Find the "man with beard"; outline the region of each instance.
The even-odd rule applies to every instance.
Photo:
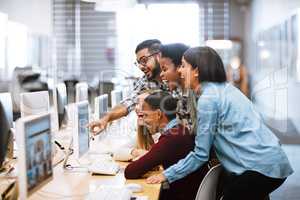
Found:
[[[164,89],[160,77],[160,69],[159,60],[160,52],[159,50],[161,43],[158,39],[153,39],[149,40],[146,40],[137,45],[135,52],[136,56],[136,61],[135,63],[145,75],[139,79],[135,82],[133,90],[130,96],[125,99],[118,105],[112,108],[110,112],[108,112],[105,116],[98,120],[90,123],[89,125],[91,132],[95,135],[99,133],[106,127],[108,123],[118,119],[125,116],[133,110],[137,102],[137,96],[143,92],[141,91],[148,90],[153,90]]]

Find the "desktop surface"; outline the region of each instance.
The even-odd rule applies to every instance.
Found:
[[[134,193],[135,196],[147,196],[149,200],[158,200],[160,192],[161,184],[146,184],[146,177],[159,172],[156,171],[148,173],[146,176],[140,179],[130,180],[126,180],[124,174],[125,167],[130,163],[128,162],[117,162],[120,166],[120,170],[115,176],[99,175],[92,175],[86,171],[69,171],[63,169],[63,162],[54,167],[53,176],[53,180],[48,183],[42,188],[29,197],[30,200],[47,199],[70,199],[79,200],[84,199],[92,193],[96,192],[98,188],[104,186],[121,187],[128,183],[137,183],[143,187],[143,192],[139,193]],[[74,155],[69,158],[71,164],[78,164]],[[102,147],[102,142],[96,139],[92,142]],[[60,135],[64,135],[64,134],[65,130],[60,131]],[[67,134],[71,135],[70,133]]]
[[[126,180],[124,176],[124,171],[125,167],[130,163],[126,162],[117,162],[121,167],[120,171],[114,176],[98,175],[92,175],[86,171],[71,171],[63,169],[63,163],[57,164],[53,169],[52,174],[53,178],[49,181],[44,184],[43,187],[40,187],[32,193],[28,199],[32,200],[47,199],[73,199],[75,200],[84,199],[89,196],[89,194],[96,192],[99,187],[105,186],[120,187],[124,187],[128,183],[137,183],[143,187],[143,191],[140,193],[134,193],[134,196],[147,196],[149,200],[158,200],[161,186],[160,184],[146,184],[146,176],[140,179],[132,180]],[[73,134],[69,129],[67,129],[58,131],[56,134],[60,136],[63,140],[62,144],[67,148],[67,143],[69,143]],[[70,158],[70,162],[76,163],[77,161],[74,153]],[[95,139],[94,143],[99,142],[99,146],[101,145],[101,141]],[[148,176],[159,172],[152,172],[145,175]]]
[[[124,162],[118,162],[121,166],[120,172],[115,176],[100,176],[98,175],[94,176],[88,173],[80,172],[69,172],[63,170],[62,163],[54,168],[54,179],[46,185],[41,189],[33,194],[29,199],[31,200],[48,199],[70,199],[79,200],[84,199],[92,193],[96,192],[99,187],[104,186],[121,187],[128,183],[135,183],[140,184],[143,188],[143,192],[139,193],[134,193],[134,195],[139,196],[148,196],[148,200],[158,200],[161,186],[160,184],[146,184],[146,178],[144,178],[133,180],[126,180],[124,176],[124,168],[130,163]],[[153,172],[148,175],[152,174],[158,172]]]

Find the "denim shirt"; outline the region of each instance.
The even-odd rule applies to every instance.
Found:
[[[176,118],[174,119],[173,119],[167,123],[165,127],[163,129],[163,133],[164,133],[170,129],[171,129],[179,124],[178,123],[178,122]]]
[[[223,167],[230,172],[240,175],[247,170],[255,171],[272,178],[285,178],[293,173],[288,159],[281,147],[278,139],[264,123],[261,117],[247,97],[242,94],[237,88],[228,83],[213,83],[209,82],[201,84],[201,92],[197,104],[197,118],[198,124],[194,150],[176,164],[170,167],[163,172],[169,182],[171,183],[186,176],[201,167],[208,159],[211,146],[215,147],[216,154]]]

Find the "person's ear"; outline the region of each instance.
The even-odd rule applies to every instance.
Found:
[[[194,76],[198,78],[199,74],[198,69],[196,67],[194,70]]]

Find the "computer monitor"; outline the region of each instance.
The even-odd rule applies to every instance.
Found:
[[[88,84],[85,82],[79,82],[81,83],[77,83],[76,86],[76,96],[75,100],[76,102],[80,102],[83,101],[88,100]]]
[[[111,93],[111,104],[112,108],[117,105],[121,102],[123,97],[122,92],[122,91],[117,90],[113,90]]]
[[[13,148],[14,147],[9,147],[9,144],[13,144],[12,139],[11,131],[10,131],[13,126],[13,120],[12,103],[10,93],[0,93],[0,168],[2,168],[2,165],[5,159],[6,155],[9,151],[9,148]],[[10,150],[13,151],[13,149]]]
[[[13,112],[12,101],[11,94],[9,93],[0,93],[0,101],[4,106],[4,111],[6,115],[9,125],[12,129],[13,126]]]
[[[104,116],[108,111],[108,95],[106,94],[104,94],[95,98],[95,118],[98,119]]]
[[[80,158],[85,154],[88,152],[90,144],[89,143],[90,138],[89,135],[89,130],[87,126],[89,122],[89,105],[88,101],[84,101],[76,103],[75,102],[74,115],[74,122],[73,141],[73,145],[75,157],[79,159]]]
[[[58,121],[58,129],[60,129],[64,123],[65,125],[66,123],[67,113],[66,108],[68,100],[67,99],[67,94],[66,85],[63,83],[59,83],[61,84],[57,84],[54,90],[53,95],[53,99],[55,111],[54,111]]]
[[[35,92],[21,93],[21,103],[20,107],[21,113],[21,117],[24,117],[32,115],[37,115],[48,112],[50,108],[49,97],[49,95],[48,91],[38,91],[40,92]]]
[[[16,130],[18,134],[16,136],[18,147],[18,165],[19,183],[20,199],[25,199],[34,192],[50,181],[53,177],[52,156],[51,132],[50,130],[51,124],[50,113],[45,114],[25,117],[18,120],[16,124]]]

